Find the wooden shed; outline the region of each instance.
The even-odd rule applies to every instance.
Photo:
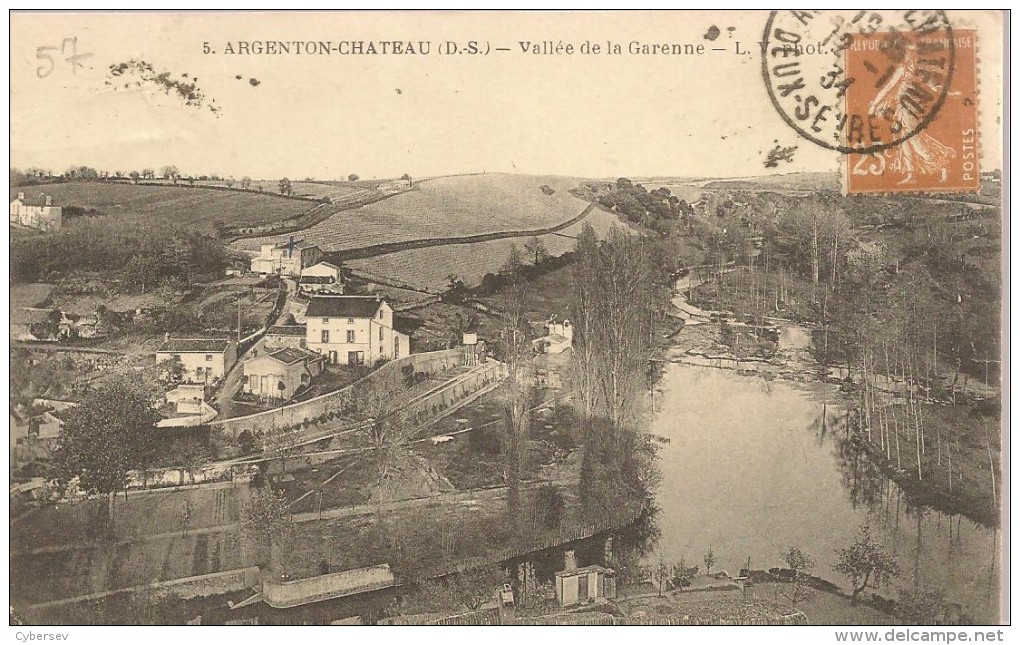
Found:
[[[556,597],[562,607],[585,603],[598,598],[614,599],[616,594],[614,570],[597,565],[592,565],[586,567],[566,570],[555,573],[555,587]]]

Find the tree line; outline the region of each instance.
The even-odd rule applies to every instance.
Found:
[[[43,236],[31,236],[12,239],[10,249],[11,279],[17,282],[41,281],[67,276],[79,271],[96,271],[118,280],[121,292],[144,293],[161,285],[186,286],[205,278],[222,275],[230,260],[222,244],[210,236],[153,223],[142,225],[102,219],[86,219]]]

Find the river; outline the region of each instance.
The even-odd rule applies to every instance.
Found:
[[[958,516],[952,517],[931,509],[916,510],[909,505],[901,490],[846,442],[845,424],[835,388],[824,384],[802,384],[744,376],[729,370],[670,364],[660,384],[662,394],[657,396],[653,432],[670,440],[660,452],[662,479],[657,495],[656,523],[662,532],[655,553],[668,561],[685,560],[704,569],[703,556],[711,547],[717,561],[714,569],[736,574],[750,560],[753,569],[784,567],[779,553],[791,544],[803,550],[817,563],[811,573],[847,588],[844,578],[833,570],[839,548],[852,544],[860,526],[868,522],[874,536],[895,553],[902,572],[894,584],[902,588],[940,591],[980,623],[998,623],[999,533]],[[896,598],[896,589],[881,589],[884,596]]]

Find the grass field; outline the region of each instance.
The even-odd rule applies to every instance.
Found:
[[[485,274],[497,272],[506,260],[513,244],[523,253],[523,246],[528,238],[523,237],[468,244],[448,245],[403,251],[366,259],[349,261],[349,266],[356,272],[361,270],[433,293],[439,293],[447,287],[449,274],[454,274],[470,286],[478,285]],[[573,249],[583,224],[579,223],[557,233],[541,236],[540,239],[550,255],[558,256]],[[627,228],[616,216],[600,209],[594,209],[583,221],[593,226],[597,234],[604,237],[611,228]]]
[[[97,210],[102,215],[128,221],[151,222],[170,222],[182,227],[203,232],[214,232],[216,223],[230,226],[268,224],[301,214],[316,206],[312,202],[285,198],[267,193],[216,190],[196,188],[105,183],[74,182],[47,185],[43,187],[11,188],[10,193],[12,200],[20,190],[30,197],[42,191],[52,196],[55,204],[66,207],[71,206]]]
[[[11,309],[15,309],[25,307],[37,307],[41,306],[48,301],[55,288],[53,284],[39,283],[30,283],[26,284],[12,284],[10,287],[10,292],[9,296]]]
[[[387,242],[396,242],[414,239],[470,235],[513,230],[527,230],[553,226],[579,215],[587,204],[569,194],[568,190],[576,186],[579,181],[571,178],[499,174],[443,177],[419,182],[414,190],[358,209],[339,213],[301,233],[303,239],[328,251],[339,251]],[[284,242],[285,237],[271,236],[267,238],[253,238],[235,242],[238,249],[255,250],[263,241]],[[549,196],[540,189],[545,184],[556,192]]]

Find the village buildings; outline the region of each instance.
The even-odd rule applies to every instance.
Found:
[[[42,194],[31,197],[26,197],[24,192],[19,192],[16,198],[10,202],[10,223],[46,231],[58,230],[62,227],[63,215],[61,207],[53,205],[51,196]]]
[[[373,363],[380,359],[389,360],[409,355],[409,335],[394,329],[394,318],[392,306],[384,299],[378,296],[317,296],[310,299],[306,314],[306,347],[325,356],[329,363],[343,363],[354,366]]]
[[[305,349],[287,347],[256,356],[244,362],[244,371],[243,388],[244,392],[263,399],[280,399],[287,400],[293,397],[300,388],[308,386],[322,371],[325,359],[321,354]]]
[[[320,262],[309,267],[303,268],[300,276],[299,287],[302,292],[316,294],[344,294],[344,281],[340,267],[328,262]]]
[[[317,264],[321,261],[323,253],[318,246],[308,244],[303,240],[294,240],[292,236],[288,242],[280,244],[262,244],[258,255],[251,259],[251,271],[260,274],[276,274],[298,278],[302,275],[302,270]]]
[[[156,353],[157,364],[167,361],[179,361],[182,369],[181,380],[188,383],[206,384],[222,378],[237,359],[236,344],[234,340],[221,338],[203,339],[191,339],[176,338],[165,340]]]

